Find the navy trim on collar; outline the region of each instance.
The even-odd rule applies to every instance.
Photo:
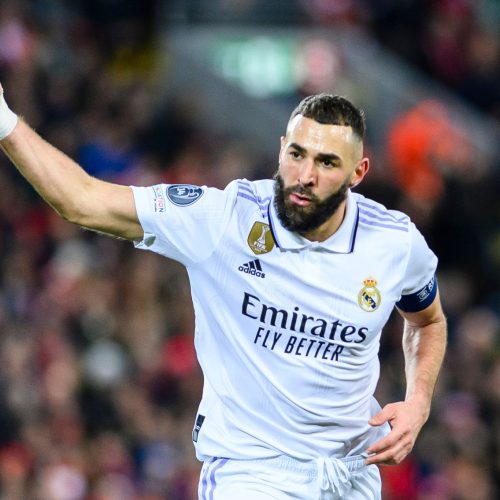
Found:
[[[347,197],[346,214],[338,230],[326,240],[322,242],[309,241],[297,233],[288,230],[282,226],[274,206],[274,195],[268,206],[268,217],[272,233],[278,248],[288,250],[298,250],[310,247],[319,248],[333,253],[346,254],[353,252],[356,238],[359,219],[359,208],[350,190]]]

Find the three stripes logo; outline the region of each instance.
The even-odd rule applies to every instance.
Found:
[[[258,258],[254,260],[243,264],[237,269],[241,272],[262,278],[265,278],[265,273],[264,273],[260,262]]]

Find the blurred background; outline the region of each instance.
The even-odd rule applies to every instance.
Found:
[[[366,110],[368,125],[367,150],[373,166],[359,191],[411,216],[440,258],[439,281],[450,330],[449,350],[436,393],[432,414],[411,456],[398,467],[382,467],[385,500],[491,500],[500,497],[500,152],[500,0],[0,0],[0,76],[10,105],[52,143],[70,155],[95,176],[126,184],[145,185],[162,182],[205,184],[221,187],[234,178],[269,178],[276,169],[279,144],[289,114],[302,97],[322,90],[345,95]],[[0,173],[0,499],[79,500],[194,500],[199,469],[190,439],[202,381],[193,348],[193,316],[186,274],[178,264],[133,249],[132,245],[76,228],[56,217],[2,156]],[[377,396],[382,404],[405,397],[400,319],[395,314],[383,332],[381,350],[382,374]]]

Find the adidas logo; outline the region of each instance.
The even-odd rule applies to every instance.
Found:
[[[265,274],[262,269],[261,263],[260,263],[259,259],[255,259],[255,260],[242,264],[244,265],[239,266],[238,270],[247,274],[253,275],[261,278],[265,278]]]

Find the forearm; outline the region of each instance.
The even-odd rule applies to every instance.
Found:
[[[140,240],[143,236],[143,231],[137,215],[133,193],[130,187],[102,181],[90,176],[76,163],[63,153],[44,140],[9,109],[3,96],[3,89],[0,84],[0,147],[8,156],[20,172],[37,191],[63,218],[87,228],[131,240]]]
[[[422,427],[427,420],[429,415],[432,397],[444,356],[446,345],[446,321],[442,311],[438,294],[432,305],[423,311],[415,313],[403,313],[405,321],[403,340],[407,386],[405,401],[387,404],[381,411],[369,420],[370,425],[378,426],[388,421],[392,428],[389,434],[369,447],[367,451],[371,456],[367,459],[366,464],[384,463],[389,464],[399,464],[410,452]]]
[[[406,400],[413,399],[418,400],[427,414],[430,410],[431,400],[445,353],[447,332],[445,316],[441,316],[431,323],[424,326],[419,326],[406,321],[403,338],[403,347],[405,358],[405,366],[407,387],[406,392]]]
[[[78,222],[79,214],[83,212],[87,197],[86,193],[93,180],[85,171],[66,155],[52,146],[44,140],[23,121],[19,120],[13,131],[4,139],[0,141],[0,146],[21,173],[43,198],[63,217],[74,222]]]

